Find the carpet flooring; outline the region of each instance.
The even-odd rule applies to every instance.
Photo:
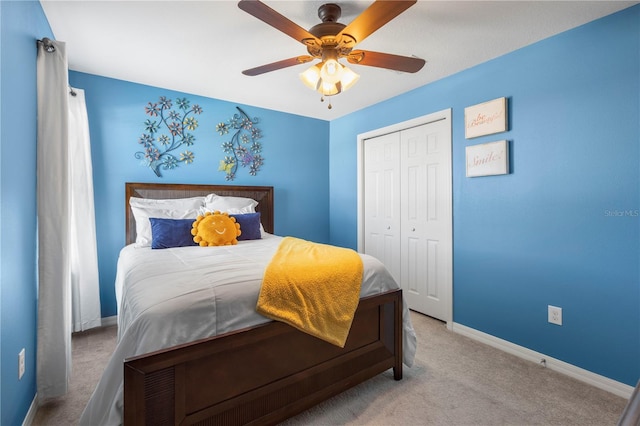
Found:
[[[286,426],[309,425],[441,425],[445,426],[502,425],[615,426],[627,402],[620,397],[447,330],[443,323],[412,311],[412,319],[418,338],[418,348],[414,368],[404,368],[404,380],[396,382],[388,371],[282,423]],[[47,402],[39,407],[32,425],[75,425],[90,396],[115,345],[116,327],[106,328],[75,334],[73,338],[73,371],[69,393],[63,398]]]

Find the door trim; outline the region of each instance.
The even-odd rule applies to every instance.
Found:
[[[363,188],[364,184],[364,143],[368,139],[435,122],[448,119],[450,124],[449,129],[453,149],[452,126],[451,118],[453,109],[449,108],[436,112],[367,132],[363,133],[357,135],[357,249],[361,254],[364,250],[364,192]],[[448,298],[450,303],[447,308],[446,321],[447,328],[452,329],[453,323],[453,268],[451,265],[451,285],[449,290]],[[452,176],[453,172],[451,164],[451,178],[448,182],[451,195],[451,205],[453,200],[452,187]],[[453,210],[452,205],[448,207],[453,219]],[[453,251],[453,235],[451,235],[452,241],[452,253]],[[453,252],[451,258],[453,262]]]

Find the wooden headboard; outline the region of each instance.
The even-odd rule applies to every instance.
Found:
[[[134,197],[154,199],[170,199],[202,196],[214,193],[221,196],[231,196],[251,198],[258,202],[256,211],[261,213],[261,222],[266,232],[274,234],[274,219],[273,206],[274,201],[273,186],[240,186],[222,185],[188,184],[144,183],[125,183],[125,199],[126,245],[135,242],[136,236],[135,220],[129,205],[129,197]]]

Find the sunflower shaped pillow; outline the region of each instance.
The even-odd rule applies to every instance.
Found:
[[[210,246],[233,245],[237,244],[237,237],[241,235],[240,226],[234,217],[230,217],[227,212],[223,213],[217,211],[212,212],[207,212],[203,215],[198,216],[192,227],[191,233],[194,237],[193,240],[201,246]]]

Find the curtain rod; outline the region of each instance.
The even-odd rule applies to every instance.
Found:
[[[44,44],[45,50],[50,53],[54,52],[56,50],[55,47],[50,39],[45,37],[46,38],[40,39],[42,40],[37,40],[37,43],[41,43]]]

